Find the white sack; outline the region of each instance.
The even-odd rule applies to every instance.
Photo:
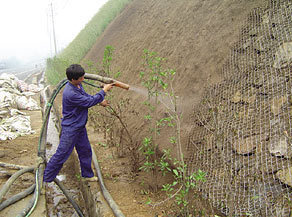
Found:
[[[30,97],[28,98],[24,96],[19,96],[15,98],[17,99],[16,100],[17,108],[21,110],[39,110],[40,108],[35,100]]]

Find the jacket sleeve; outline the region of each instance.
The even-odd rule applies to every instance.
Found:
[[[72,105],[73,106],[81,107],[85,108],[89,108],[103,101],[106,94],[105,93],[102,89],[101,91],[100,91],[94,95],[93,96],[88,94],[81,94],[75,93],[69,98],[68,99],[68,103]]]

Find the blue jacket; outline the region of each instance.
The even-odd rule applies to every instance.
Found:
[[[68,82],[65,87],[63,92],[62,109],[63,118],[61,123],[62,127],[69,127],[73,129],[79,129],[85,126],[87,122],[88,118],[88,108],[89,108],[103,101],[106,94],[103,90],[100,91],[93,96],[86,93],[82,86],[83,85],[80,85],[80,89],[75,86],[69,82]]]

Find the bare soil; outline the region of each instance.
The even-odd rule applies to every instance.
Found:
[[[107,28],[98,39],[95,44],[85,57],[83,63],[85,67],[88,60],[94,62],[99,70],[105,47],[109,44],[115,48],[111,69],[115,73],[119,71],[121,75],[117,80],[127,83],[132,87],[142,88],[139,76],[140,72],[145,70],[142,57],[144,49],[157,52],[160,57],[167,58],[163,67],[176,69],[176,76],[173,88],[179,98],[178,105],[182,115],[182,143],[186,146],[189,134],[193,126],[193,108],[199,104],[207,86],[222,81],[221,71],[224,64],[227,59],[233,45],[237,42],[242,27],[247,20],[247,16],[255,8],[264,7],[268,4],[267,0],[257,0],[241,1],[229,0],[221,1],[211,0],[203,1],[199,0],[191,1],[186,0],[178,1],[160,0],[133,0],[124,10]],[[139,140],[145,133],[140,127],[147,109],[141,103],[146,99],[144,95],[130,88],[129,92],[117,90],[120,98],[130,98],[130,105],[127,123],[131,129],[131,133]],[[169,148],[165,142],[170,136],[166,133],[158,142],[162,144],[161,148]]]
[[[27,136],[19,137],[13,140],[0,141],[0,152],[2,153],[0,161],[4,163],[14,164],[24,166],[35,166],[37,157],[38,145],[37,147],[41,127],[42,123],[42,117],[40,111],[22,111],[31,117],[31,126],[35,133]],[[21,192],[25,189],[31,186],[35,182],[35,178],[33,174],[27,173],[18,178],[3,199],[7,199],[16,194]],[[0,216],[15,216],[21,212],[24,207],[27,205],[31,197],[27,197],[27,200],[22,200],[18,203],[11,206],[5,209],[0,212]],[[1,168],[0,183],[1,188],[5,184],[9,177],[18,170],[7,169]],[[42,214],[43,208],[36,212],[37,214],[31,216],[37,216]],[[41,205],[43,201],[40,203]]]

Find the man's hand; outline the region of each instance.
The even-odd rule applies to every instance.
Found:
[[[113,86],[115,84],[111,83],[113,84],[105,84],[103,87],[104,92],[106,92],[110,90]]]
[[[109,104],[110,103],[106,100],[104,100],[99,104],[102,105],[104,107],[108,106]]]

